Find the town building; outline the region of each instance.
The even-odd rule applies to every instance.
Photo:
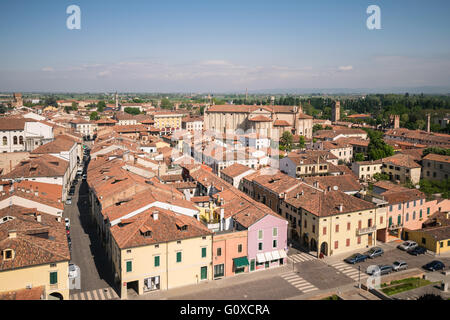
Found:
[[[450,175],[450,156],[434,154],[430,153],[422,159],[422,173],[421,171],[422,178],[432,180],[438,180],[440,181],[448,179]]]

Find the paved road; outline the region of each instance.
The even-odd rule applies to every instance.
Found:
[[[86,182],[80,179],[76,187],[76,192],[71,205],[66,205],[63,215],[71,220],[71,233],[72,245],[71,262],[79,266],[81,275],[81,290],[71,290],[71,297],[74,299],[83,299],[83,295],[77,295],[82,292],[86,292],[85,299],[98,297],[99,301],[103,296],[105,299],[112,298],[117,298],[117,294],[115,295],[109,290],[113,285],[113,279],[107,259],[96,232],[95,226],[91,223],[88,206],[85,202],[87,199],[88,187]],[[99,293],[98,289],[107,289]],[[89,290],[92,293],[88,294]]]

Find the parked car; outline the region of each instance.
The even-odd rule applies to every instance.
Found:
[[[393,270],[396,271],[406,270],[408,268],[408,264],[404,261],[395,261],[392,266]]]
[[[68,245],[69,243],[69,249],[71,247],[71,243],[72,244],[70,235],[67,235]]]
[[[87,179],[87,175],[85,174],[83,174],[82,179],[85,180]]]
[[[363,254],[357,253],[349,257],[344,260],[346,262],[350,264],[354,264],[356,263],[363,262],[368,259],[368,256]]]
[[[70,263],[69,266],[69,270],[68,275],[69,279],[72,279],[77,277],[78,276],[78,272],[79,268],[74,264]]]
[[[407,251],[410,254],[415,256],[419,255],[424,254],[427,252],[427,249],[423,247],[419,246],[418,246],[414,247],[414,248]]]
[[[70,235],[70,229],[68,228],[66,228],[66,234],[69,235]]]
[[[66,203],[65,201],[66,205],[71,205],[72,203],[72,197],[70,196],[66,198]]]
[[[444,263],[438,260],[434,260],[429,263],[423,266],[424,269],[430,271],[432,271],[443,270],[445,267]]]
[[[398,249],[405,251],[415,248],[415,247],[419,245],[415,242],[410,240],[408,240],[397,246]]]
[[[393,273],[393,267],[390,265],[379,265],[377,266],[369,266],[366,271],[367,274],[372,275],[383,275],[390,274],[392,271]],[[374,267],[378,267],[378,271],[377,268]]]
[[[65,224],[66,228],[70,228],[70,219],[69,218],[65,218]]]
[[[371,259],[376,258],[374,257],[382,256],[384,252],[385,251],[381,248],[379,247],[375,247],[364,253],[366,255]]]

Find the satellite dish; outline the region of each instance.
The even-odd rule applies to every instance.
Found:
[[[333,190],[336,191],[338,190],[338,186],[333,186]]]

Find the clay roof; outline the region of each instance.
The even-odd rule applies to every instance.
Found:
[[[431,153],[429,154],[422,159],[424,160],[428,160],[433,161],[446,163],[450,163],[450,156],[434,154]]]
[[[249,121],[260,122],[270,122],[273,120],[265,116],[261,115],[258,116],[256,116],[249,119]]]
[[[43,154],[36,157],[30,157],[29,159],[21,161],[12,171],[2,177],[8,179],[20,178],[41,177],[52,177],[63,176],[66,172],[69,165],[68,161],[65,161],[61,159],[48,154]]]
[[[290,126],[292,125],[288,122],[284,120],[275,120],[273,123],[274,126]]]
[[[27,180],[23,180],[14,184],[14,188],[24,192],[31,191],[29,192],[35,193],[37,192],[39,197],[51,200],[56,202],[61,201],[62,191],[63,190],[62,185],[43,183],[32,181]]]
[[[422,192],[418,190],[414,189],[407,189],[409,190],[401,189],[402,190],[396,189],[392,189],[381,193],[385,200],[389,202],[389,204],[393,204],[406,202],[423,199],[425,198],[425,194]]]
[[[307,177],[302,180],[312,186],[314,182],[318,182],[318,187],[323,190],[327,190],[329,186],[333,191],[333,187],[337,186],[339,190],[344,192],[357,191],[361,190],[361,186],[357,179],[353,176],[348,174],[332,176],[325,176]]]
[[[17,130],[19,131],[24,130],[25,124],[25,122],[31,122],[35,120],[22,118],[12,117],[3,117],[1,118],[0,119],[0,131],[6,131]]]
[[[70,151],[76,142],[73,140],[62,138],[60,137],[62,136],[57,136],[54,141],[50,142],[47,143],[41,146],[40,146],[31,152],[33,154],[40,154],[55,153],[59,153],[65,151]]]
[[[45,286],[37,286],[39,287],[35,287],[28,289],[22,289],[11,291],[4,292],[0,292],[0,300],[21,300],[19,301],[26,300],[41,300],[45,292]]]
[[[416,162],[415,162],[413,157],[409,155],[399,153],[390,157],[384,158],[383,159],[383,163],[392,164],[398,166],[402,166],[408,168],[420,168],[421,166]]]
[[[164,209],[155,207],[134,216],[134,221],[126,224],[118,224],[111,227],[111,233],[118,246],[122,249],[180,240],[210,235],[213,233],[202,223],[194,218],[182,215],[178,215],[171,211]],[[150,231],[151,233],[148,237],[141,231]],[[185,230],[181,230],[181,226],[187,226]],[[156,212],[159,218],[155,219],[155,214]]]
[[[233,178],[245,172],[253,170],[247,166],[237,163],[234,164],[225,168],[221,170],[221,174],[224,174],[228,176]]]
[[[71,260],[67,240],[64,221],[58,222],[55,216],[40,212],[35,209],[29,209],[13,205],[0,210],[0,219],[7,216],[15,218],[0,224],[0,251],[7,249],[13,249],[15,254],[13,260],[5,260],[0,255],[0,270],[6,270]],[[16,237],[8,237],[9,232],[15,230],[17,233]],[[41,222],[37,221],[36,215],[41,215]]]

